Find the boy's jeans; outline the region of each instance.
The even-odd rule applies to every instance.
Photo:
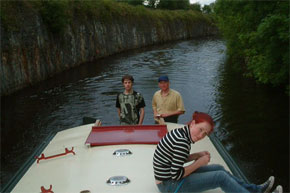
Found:
[[[188,176],[178,181],[172,180],[163,181],[162,183],[157,185],[160,192],[175,192],[178,187],[178,192],[201,192],[206,190],[218,188],[220,187],[223,191],[228,193],[237,192],[239,193],[244,192],[248,193],[249,192],[261,192],[260,187],[254,184],[248,184],[244,182],[240,179],[234,176],[225,170],[223,166],[215,164],[199,167],[197,170]],[[184,180],[181,185],[180,187],[181,180]]]

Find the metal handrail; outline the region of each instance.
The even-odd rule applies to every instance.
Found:
[[[20,168],[7,183],[2,187],[0,192],[4,193],[11,192],[12,190],[23,176],[30,167],[35,161],[35,156],[40,154],[45,148],[53,138],[56,134],[58,132],[50,132],[49,134],[43,142],[36,148],[34,152],[26,161]]]
[[[232,157],[228,152],[223,145],[219,140],[214,134],[213,134],[209,136],[209,137],[211,141],[215,147],[226,163],[231,171],[233,175],[243,180],[245,181],[243,182],[249,183],[249,181]]]

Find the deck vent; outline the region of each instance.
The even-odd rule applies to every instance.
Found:
[[[107,180],[107,184],[114,186],[119,186],[128,184],[130,181],[126,176],[114,176],[112,177]]]
[[[116,150],[113,154],[113,155],[118,156],[125,156],[130,155],[133,153],[128,149],[120,149]]]

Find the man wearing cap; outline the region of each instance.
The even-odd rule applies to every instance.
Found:
[[[153,96],[152,102],[152,106],[154,114],[154,117],[155,123],[162,124],[164,124],[164,120],[166,122],[170,122],[177,123],[178,121],[178,116],[182,114],[184,114],[185,110],[183,100],[179,92],[169,88],[169,84],[170,85],[168,76],[160,76],[158,80],[158,85],[160,89],[160,90],[156,92]]]

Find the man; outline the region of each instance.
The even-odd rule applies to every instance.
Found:
[[[126,75],[122,77],[122,83],[125,89],[124,92],[120,93],[117,95],[116,104],[117,109],[120,120],[120,124],[123,125],[142,125],[144,119],[145,113],[144,109],[145,105],[144,99],[142,95],[139,93],[133,90],[133,88],[134,78],[130,75]]]
[[[178,116],[182,114],[184,114],[185,110],[182,98],[179,92],[169,88],[170,84],[169,82],[169,78],[166,76],[160,76],[158,80],[159,83],[158,83],[160,90],[156,92],[155,93],[152,100],[152,106],[154,114],[155,123],[162,124],[164,124],[164,120],[166,122],[170,122],[177,123],[178,121]]]

